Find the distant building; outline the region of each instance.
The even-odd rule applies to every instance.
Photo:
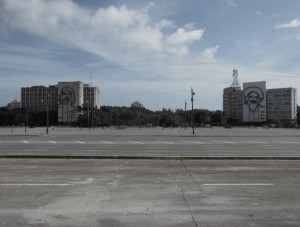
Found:
[[[43,86],[21,87],[21,107],[31,112],[44,111],[53,111],[57,111],[58,115],[58,122],[63,123],[71,123],[78,120],[78,116],[77,107],[80,105],[89,105],[90,108],[95,107],[100,107],[100,93],[99,88],[95,87],[91,87],[79,81],[73,81],[69,82],[60,82],[56,85],[50,85],[49,87]]]
[[[84,93],[83,101],[84,105],[89,107],[90,108],[97,107],[98,109],[100,104],[99,100],[100,96],[100,92],[98,87],[92,87],[87,84],[84,84],[83,89],[83,95]]]
[[[267,120],[275,120],[273,121],[281,120],[279,121],[293,120],[297,119],[297,94],[296,96],[297,90],[294,88],[279,88],[275,89],[268,89],[267,92]]]
[[[131,107],[142,108],[144,107],[143,104],[137,101],[136,101],[132,103],[131,106]]]
[[[15,99],[15,100],[7,104],[7,106],[6,106],[8,110],[17,109],[17,108],[21,108],[21,102]]]
[[[32,87],[25,87],[21,88],[21,107],[27,109],[25,110],[35,112],[40,111],[46,111],[47,109],[48,92],[48,88],[44,86],[34,86]]]
[[[223,119],[224,119],[226,123],[227,121],[231,123],[233,122],[238,123],[242,123],[243,121],[243,109],[241,108],[243,104],[243,92],[240,88],[234,87],[229,87],[224,89],[223,94]]]
[[[223,120],[224,124],[229,123],[258,123],[263,122],[276,123],[279,121],[287,123],[295,123],[297,119],[297,88],[286,88],[266,89],[266,81],[260,81],[258,82],[243,83],[243,90],[236,87],[228,87],[223,90]]]
[[[83,104],[83,82],[77,81],[73,82],[58,82],[58,122],[63,123],[71,123],[75,121],[77,121],[78,117],[77,107]]]

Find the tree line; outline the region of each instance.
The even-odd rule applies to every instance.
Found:
[[[173,110],[164,108],[160,111],[154,111],[143,108],[132,107],[104,106],[100,108],[88,108],[84,106],[77,106],[78,120],[70,124],[73,126],[88,127],[108,127],[113,126],[122,127],[126,126],[149,127],[161,126],[164,127],[187,127],[192,125],[192,113],[190,110],[186,111],[179,109]],[[4,107],[0,107],[0,126],[24,126],[33,127],[46,125],[47,117],[46,111],[30,112],[23,108],[10,110]],[[210,111],[206,109],[194,109],[194,123],[196,127],[204,126],[209,124],[216,125],[222,125],[222,111],[219,110],[215,111]],[[57,111],[49,111],[49,125],[59,125]]]
[[[192,125],[192,110],[185,111],[182,109],[173,110],[164,108],[160,111],[153,111],[145,108],[110,106],[103,106],[100,108],[88,108],[84,106],[78,106],[77,110],[79,117],[75,122],[64,124],[67,125],[85,127],[108,127],[112,126],[121,127],[129,126],[146,127],[154,127],[158,126],[165,127],[188,127]],[[24,108],[8,110],[6,107],[0,107],[0,126],[24,126],[33,127],[46,125],[47,117],[46,111],[34,112],[29,112]],[[195,127],[201,127],[209,125],[218,126],[228,124],[228,122],[222,122],[223,112],[219,110],[214,111],[210,111],[206,109],[194,109],[194,123]],[[58,122],[58,115],[57,111],[48,111],[49,121],[49,125],[55,126],[62,124]],[[297,107],[298,112],[297,117],[298,125],[300,125],[300,106]]]

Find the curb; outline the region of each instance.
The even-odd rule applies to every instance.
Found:
[[[72,155],[0,155],[0,159],[116,159],[123,160],[121,159],[142,160],[300,160],[300,157],[282,157],[260,156],[244,156],[228,157],[224,157],[220,156],[220,157],[197,156],[90,156],[82,155],[84,156]]]

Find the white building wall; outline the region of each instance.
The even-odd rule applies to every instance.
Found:
[[[244,97],[243,106],[243,122],[262,122],[266,121],[266,82],[264,81],[258,81],[260,82],[256,82],[244,83],[243,86]]]
[[[83,104],[83,82],[77,81],[73,82],[58,82],[58,122],[69,123],[76,121],[77,121],[78,117],[77,107]]]

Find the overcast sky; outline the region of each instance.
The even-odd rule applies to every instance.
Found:
[[[100,105],[128,106],[135,101],[140,101],[147,109],[160,110],[164,107],[173,109],[184,108],[185,99],[191,109],[190,90],[192,86],[196,94],[194,107],[212,110],[222,109],[222,98],[223,88],[230,86],[232,82],[232,69],[237,68],[239,72],[239,82],[267,81],[267,88],[293,87],[300,88],[300,0],[162,0],[156,1],[128,0],[0,0],[0,107],[15,99],[20,99],[20,88],[38,85],[50,86],[60,81],[82,81],[100,87]]]

